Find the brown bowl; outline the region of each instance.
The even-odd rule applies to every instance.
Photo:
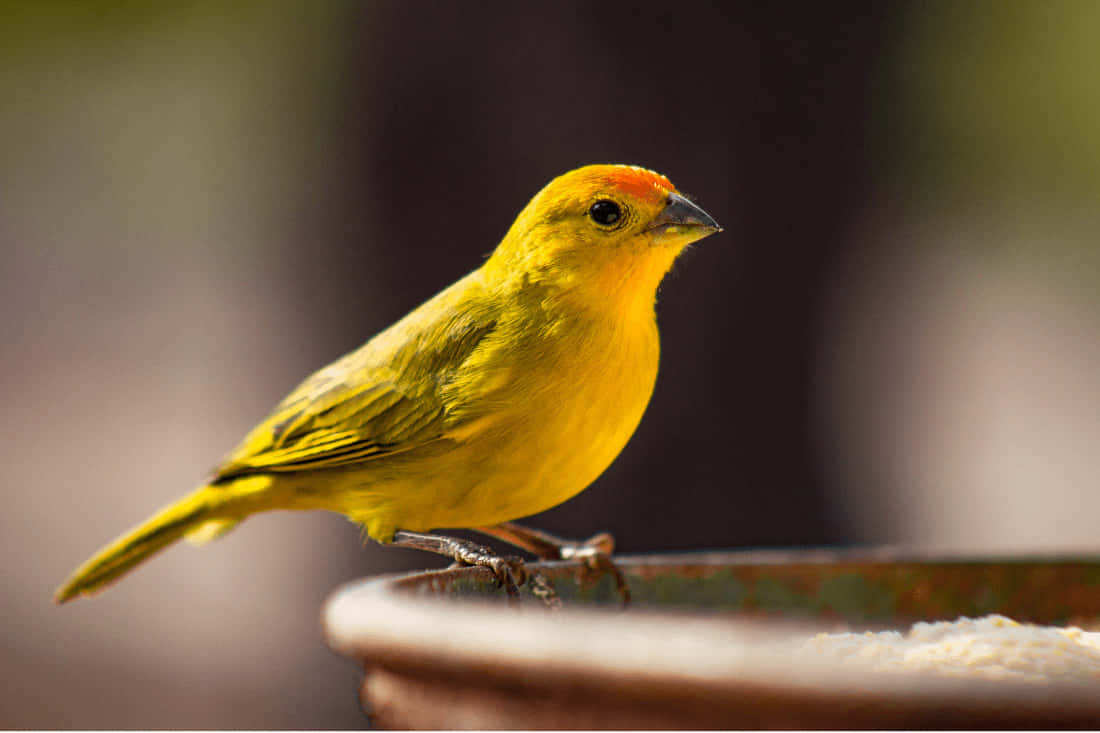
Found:
[[[474,729],[527,728],[587,729],[786,728],[1100,728],[1100,680],[1030,682],[948,677],[923,673],[883,673],[857,660],[839,661],[799,652],[804,639],[819,631],[907,628],[911,623],[999,613],[1023,622],[1100,628],[1100,559],[1083,557],[979,558],[890,550],[840,552],[838,551],[742,552],[615,558],[629,580],[634,600],[625,612],[609,577],[593,583],[580,564],[567,562],[533,564],[560,596],[562,608],[555,610],[527,590],[520,604],[509,604],[488,570],[467,568],[368,579],[343,586],[328,600],[324,613],[325,634],[332,649],[361,661],[367,671],[360,698],[374,722],[384,727]]]

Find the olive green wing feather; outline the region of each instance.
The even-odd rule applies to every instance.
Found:
[[[459,312],[447,307],[456,294],[445,291],[369,342],[308,378],[283,401],[264,422],[257,426],[216,471],[213,484],[247,474],[302,471],[346,467],[414,448],[445,436],[450,424],[444,389],[497,324],[490,313],[470,307]]]
[[[315,385],[304,385],[298,398],[280,405],[266,421],[254,431],[218,472],[217,479],[222,480],[248,473],[300,471],[344,466],[401,449],[407,449],[439,435],[438,425],[444,409],[432,395],[411,396],[391,379],[381,378],[371,383],[360,385],[337,385],[328,390],[314,391]]]

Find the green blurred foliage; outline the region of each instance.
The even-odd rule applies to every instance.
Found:
[[[958,246],[998,259],[998,265],[1015,268],[1026,278],[1047,275],[1093,299],[1100,276],[1100,71],[1100,3],[1089,0],[976,0],[965,2],[935,0],[910,4],[895,26],[890,52],[894,60],[881,75],[875,146],[893,207],[906,216],[917,241],[950,248]]]
[[[1043,195],[1093,203],[1100,193],[1100,5],[1092,0],[980,0],[963,3],[947,1],[914,4],[907,44],[902,49],[899,80],[902,102],[898,122],[908,123],[902,152],[904,175],[914,174],[927,191],[949,195],[967,187],[998,195]]]
[[[126,0],[91,2],[48,0],[0,3],[0,157],[10,202],[31,212],[64,205],[66,218],[85,218],[88,231],[132,228],[136,236],[116,236],[109,247],[148,247],[148,213],[154,209],[163,231],[183,231],[199,222],[233,222],[225,227],[253,226],[239,216],[242,199],[266,202],[269,229],[290,229],[300,212],[285,204],[303,200],[303,182],[323,177],[323,167],[344,158],[348,60],[355,54],[354,2],[222,2],[155,3]],[[255,257],[273,238],[265,231],[235,238],[223,256]],[[92,189],[74,206],[62,193],[75,187]]]

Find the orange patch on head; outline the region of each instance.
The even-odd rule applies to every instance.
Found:
[[[666,177],[653,171],[636,166],[618,165],[608,174],[608,178],[616,188],[631,197],[657,202],[664,200],[668,193],[676,192],[675,187]]]

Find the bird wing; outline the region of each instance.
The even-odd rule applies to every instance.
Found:
[[[497,321],[483,309],[454,307],[462,294],[451,292],[464,281],[452,286],[358,349],[310,376],[275,408],[271,415],[253,430],[216,471],[212,484],[247,474],[312,470],[349,466],[411,449],[445,436],[450,429],[462,426],[450,424],[442,390],[495,327]]]

